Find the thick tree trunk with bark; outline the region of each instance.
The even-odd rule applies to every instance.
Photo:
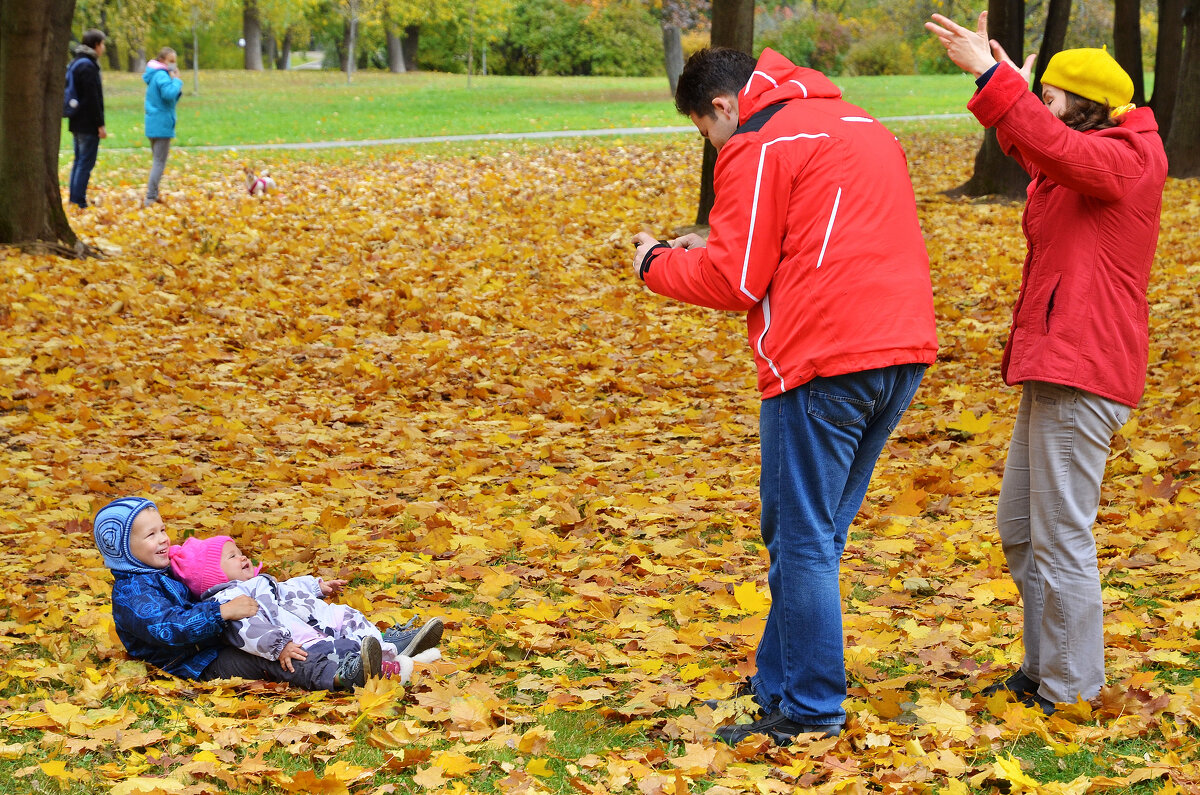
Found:
[[[386,47],[389,71],[392,73],[406,73],[406,65],[404,59],[401,39],[396,28],[389,25],[385,29]]]
[[[1200,0],[1188,0],[1185,5],[1183,18],[1184,38],[1185,42],[1179,79],[1179,87],[1171,122],[1170,132],[1165,144],[1171,176],[1183,178],[1200,176]]]
[[[410,25],[405,27],[404,32],[404,36],[401,42],[405,71],[410,72],[418,71],[417,58],[419,42],[420,25]]]
[[[128,52],[127,60],[128,72],[138,74],[144,71],[147,62],[144,47]]]
[[[385,6],[382,20],[385,37],[388,68],[391,73],[404,73],[406,69],[401,38],[398,25]]]
[[[1115,0],[1113,29],[1114,43],[1114,57],[1130,76],[1134,84],[1134,92],[1132,102],[1140,106],[1145,104],[1145,91],[1142,61],[1142,41],[1140,28],[1141,0]]]
[[[665,63],[665,67],[671,94],[673,98],[684,63],[681,36],[681,32],[678,26],[671,24],[663,24],[662,31]]]
[[[64,211],[58,176],[58,159],[62,125],[62,101],[75,0],[4,0],[0,5],[0,244],[41,244],[63,253],[78,254],[85,250],[71,228]]]
[[[1045,29],[1035,65],[1033,88],[1034,94],[1041,95],[1041,78],[1051,57],[1063,49],[1068,29],[1072,4],[1071,0],[1050,0]],[[1016,54],[1009,53],[1015,61],[1021,62],[1025,53]]]
[[[1004,154],[998,143],[994,129],[987,129],[975,160],[975,170],[973,175],[964,185],[947,192],[950,196],[982,196],[993,195],[1014,198],[1023,198],[1030,178],[1016,161]],[[998,41],[1014,61],[1022,61],[1024,50],[1024,0],[988,0],[988,36]]]
[[[1154,92],[1150,103],[1160,127],[1160,134],[1165,142],[1168,138],[1178,90],[1183,48],[1183,18],[1186,0],[1158,0],[1158,33],[1155,63],[1155,79]]]
[[[753,55],[754,0],[712,0],[712,27],[711,42],[713,47],[730,47]],[[706,226],[715,199],[713,176],[717,153],[714,147],[706,140],[704,146],[700,195],[696,221],[697,226]]]
[[[243,9],[243,37],[245,42],[244,51],[244,70],[263,71],[262,44],[262,27],[257,0],[244,0]]]

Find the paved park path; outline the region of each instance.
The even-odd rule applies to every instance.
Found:
[[[616,128],[581,130],[540,131],[409,137],[378,139],[282,143],[236,144],[224,145],[187,145],[173,146],[173,150],[202,151],[301,150],[372,147],[377,146],[486,141],[524,140],[581,137],[624,136],[658,134],[697,133],[693,125],[680,126]],[[935,121],[971,118],[967,113],[881,117],[880,121],[886,122],[907,121]],[[142,148],[104,148],[108,152],[132,152],[146,149]]]

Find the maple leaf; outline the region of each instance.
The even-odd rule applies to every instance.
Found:
[[[946,429],[957,430],[969,436],[982,433],[990,428],[993,420],[993,412],[987,412],[977,416],[973,411],[963,410],[958,420],[946,424]]]
[[[770,606],[770,598],[759,592],[754,582],[744,582],[734,587],[734,595],[737,602],[744,612],[752,614],[759,614],[765,612]]]

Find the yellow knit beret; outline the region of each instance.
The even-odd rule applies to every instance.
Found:
[[[1072,92],[1084,98],[1116,108],[1128,104],[1133,96],[1134,88],[1131,78],[1106,49],[1080,48],[1061,51],[1052,57],[1041,79],[1042,83]]]

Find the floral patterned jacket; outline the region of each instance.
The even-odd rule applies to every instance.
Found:
[[[260,574],[247,580],[229,582],[213,587],[203,595],[203,599],[223,603],[241,595],[247,595],[259,602],[260,610],[255,616],[230,623],[224,637],[232,646],[262,657],[276,660],[289,641],[305,647],[322,640],[337,638],[360,639],[368,634],[380,635],[378,629],[360,612],[347,606],[325,602],[319,578],[307,575],[280,582],[270,575]]]

